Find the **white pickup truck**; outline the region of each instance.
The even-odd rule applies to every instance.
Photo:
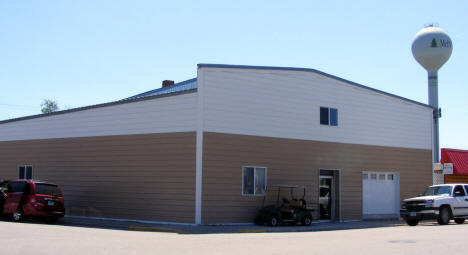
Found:
[[[442,225],[447,225],[452,218],[457,224],[462,224],[468,216],[468,184],[443,184],[428,187],[424,193],[417,197],[406,199],[403,201],[400,212],[401,217],[411,226],[416,226],[420,220],[433,219],[437,219],[438,223]]]

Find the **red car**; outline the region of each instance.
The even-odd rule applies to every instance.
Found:
[[[54,222],[65,214],[64,200],[62,192],[58,186],[51,183],[33,180],[26,180],[22,179],[18,180],[5,181],[0,184],[0,188],[3,193],[4,198],[3,207],[3,216],[11,217],[15,221],[21,221],[24,216],[38,216],[43,217],[50,222]]]

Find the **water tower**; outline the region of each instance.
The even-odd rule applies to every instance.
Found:
[[[438,71],[443,64],[450,58],[452,51],[452,42],[449,36],[441,29],[433,25],[429,25],[417,33],[412,44],[412,53],[417,62],[423,66],[428,71],[428,97],[429,105],[433,107],[433,162],[435,163],[439,162],[439,129],[438,120],[441,116],[441,111],[438,105]]]

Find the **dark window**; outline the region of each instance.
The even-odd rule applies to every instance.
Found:
[[[320,176],[334,176],[334,170],[320,170]]]
[[[243,189],[244,187],[244,194],[253,194],[254,192],[254,168],[247,167],[249,168],[244,168],[243,179],[244,177]]]
[[[324,107],[320,107],[320,124],[325,125],[329,125],[329,108]]]
[[[454,190],[454,196],[465,196],[465,192],[462,186],[458,185],[457,185]],[[456,193],[461,193],[458,195],[456,195]]]
[[[36,194],[48,195],[57,196],[62,196],[62,194],[60,190],[56,185],[40,183],[36,183],[35,188]]]
[[[26,166],[25,180],[26,179],[32,179],[32,166]]]
[[[266,190],[266,168],[264,167],[244,167],[243,170],[243,195],[264,195]]]
[[[19,179],[24,179],[25,175],[25,168],[24,166],[20,166],[19,169]]]
[[[33,167],[31,166],[19,166],[19,179],[32,179],[33,171]]]
[[[322,107],[320,107],[320,124],[323,125],[338,126],[338,109],[334,108]]]

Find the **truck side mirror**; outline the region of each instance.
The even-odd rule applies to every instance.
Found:
[[[461,191],[455,191],[454,194],[455,197],[459,196],[463,196]]]

